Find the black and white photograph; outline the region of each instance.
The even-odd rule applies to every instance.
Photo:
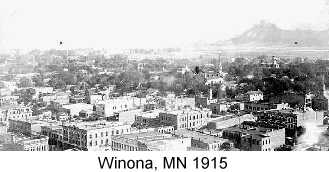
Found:
[[[66,155],[83,159],[86,151],[91,152],[94,170],[132,170],[172,171],[172,167],[183,171],[189,168],[196,170],[231,170],[241,161],[234,157],[244,156],[249,164],[248,170],[257,165],[257,161],[271,156],[316,157],[306,151],[329,151],[329,0],[323,0],[86,0],[0,0],[0,149],[1,163],[15,159],[4,155],[30,156],[22,151],[49,152],[35,155],[37,161],[56,154],[56,159],[44,160],[50,167],[60,162],[61,157],[57,152],[62,152],[64,160]],[[168,156],[161,159],[162,165],[152,162],[152,157],[158,156],[151,151]],[[176,152],[175,156],[186,156],[191,159],[185,165],[183,157],[174,159],[170,152]],[[254,151],[271,153],[253,154]],[[138,160],[150,156],[150,160]],[[80,163],[73,160],[72,164]]]

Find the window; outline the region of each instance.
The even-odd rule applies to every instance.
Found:
[[[92,141],[90,141],[89,146],[92,146]]]
[[[92,135],[90,133],[89,138],[92,139]]]
[[[116,130],[116,134],[119,134],[119,130]]]
[[[103,137],[103,132],[101,132],[101,137]]]
[[[95,135],[95,138],[97,138],[97,132]]]
[[[103,140],[101,140],[101,145],[103,145]]]
[[[106,136],[108,136],[108,131],[106,131]]]
[[[97,146],[97,141],[95,141],[95,146]]]

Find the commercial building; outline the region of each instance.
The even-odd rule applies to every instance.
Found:
[[[1,96],[0,99],[0,106],[9,105],[17,105],[17,101],[19,98],[19,96],[14,96],[8,95],[10,96]]]
[[[98,102],[98,104],[96,104],[96,114],[100,116],[109,117],[114,115],[117,113],[130,110],[133,109],[141,108],[146,103],[146,99],[144,98],[131,97],[127,96],[121,96],[123,97],[119,97],[113,98],[103,101]]]
[[[69,104],[70,94],[66,92],[58,92],[56,93],[52,93],[44,94],[40,95],[43,102],[49,103],[51,102],[55,102],[60,104],[63,105]]]
[[[7,105],[5,106],[1,106],[0,109],[0,122],[6,122],[10,119],[23,119],[27,120],[32,118],[32,112],[31,107],[26,106],[22,105]]]
[[[189,108],[181,108],[183,109],[172,110],[168,110],[164,112],[160,112],[159,115],[161,125],[168,126],[172,126],[176,129],[197,129],[202,127],[206,125],[211,115],[211,111],[209,109]]]
[[[49,150],[48,143],[48,138],[47,136],[37,135],[32,135],[28,137],[29,136],[18,135],[14,135],[14,143],[21,146],[22,147],[24,151],[47,151]]]
[[[89,122],[84,122],[64,124],[63,127],[63,145],[64,149],[76,148],[80,150],[97,151],[111,150],[111,137],[124,134],[129,134],[131,131],[131,125],[125,124],[118,122],[96,121],[91,121]]]
[[[235,146],[240,149],[246,151],[273,151],[274,149],[284,145],[285,143],[285,129],[283,128],[279,129],[256,127],[257,128],[252,127],[238,126],[239,127],[235,127],[224,129],[223,134],[222,133],[223,138],[229,139],[234,142]]]
[[[58,125],[54,124],[56,125],[41,126],[41,134],[47,136],[48,136],[49,140],[48,143],[50,152],[51,151],[61,151],[66,149],[64,149],[63,140],[63,127],[60,125]]]

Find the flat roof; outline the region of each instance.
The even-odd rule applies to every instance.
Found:
[[[206,143],[213,144],[211,143],[223,142],[230,141],[227,139],[225,139],[218,137],[205,134],[194,131],[189,130],[185,129],[175,130],[174,134],[178,136],[182,136],[192,138],[196,140],[199,140]]]
[[[138,143],[138,141],[146,143],[149,142],[151,142],[163,140],[172,140],[177,139],[177,137],[170,134],[166,134],[154,131],[151,131],[147,132],[140,132],[128,134],[116,136],[115,136],[111,139],[114,140],[124,141],[128,143],[134,144]]]
[[[137,115],[137,116],[141,116],[147,118],[154,118],[158,117],[160,112],[165,112],[162,110],[157,109],[155,110],[143,112]]]
[[[128,123],[116,122],[111,122],[103,120],[99,120],[97,121],[89,121],[77,122],[73,122],[65,124],[63,125],[65,126],[69,126],[73,127],[74,126],[80,129],[90,130],[94,130],[104,128],[108,128],[122,126],[129,125]]]
[[[238,126],[236,127],[232,127],[224,129],[225,130],[227,131],[240,132],[250,135],[258,135],[262,137],[268,137],[267,134],[275,130],[271,128],[257,127],[256,127],[252,129],[247,129],[241,128]]]

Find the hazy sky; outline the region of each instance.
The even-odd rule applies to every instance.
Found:
[[[0,0],[0,49],[19,48],[57,48],[58,43],[61,39],[67,47],[76,48],[83,48],[92,47],[97,48],[166,47],[180,45],[202,40],[209,42],[219,40],[227,39],[244,31],[261,20],[272,22],[283,28],[293,29],[297,27],[302,28],[322,29],[327,27],[329,22],[328,7],[324,0],[160,0],[90,0],[86,1],[80,0],[5,0]]]

